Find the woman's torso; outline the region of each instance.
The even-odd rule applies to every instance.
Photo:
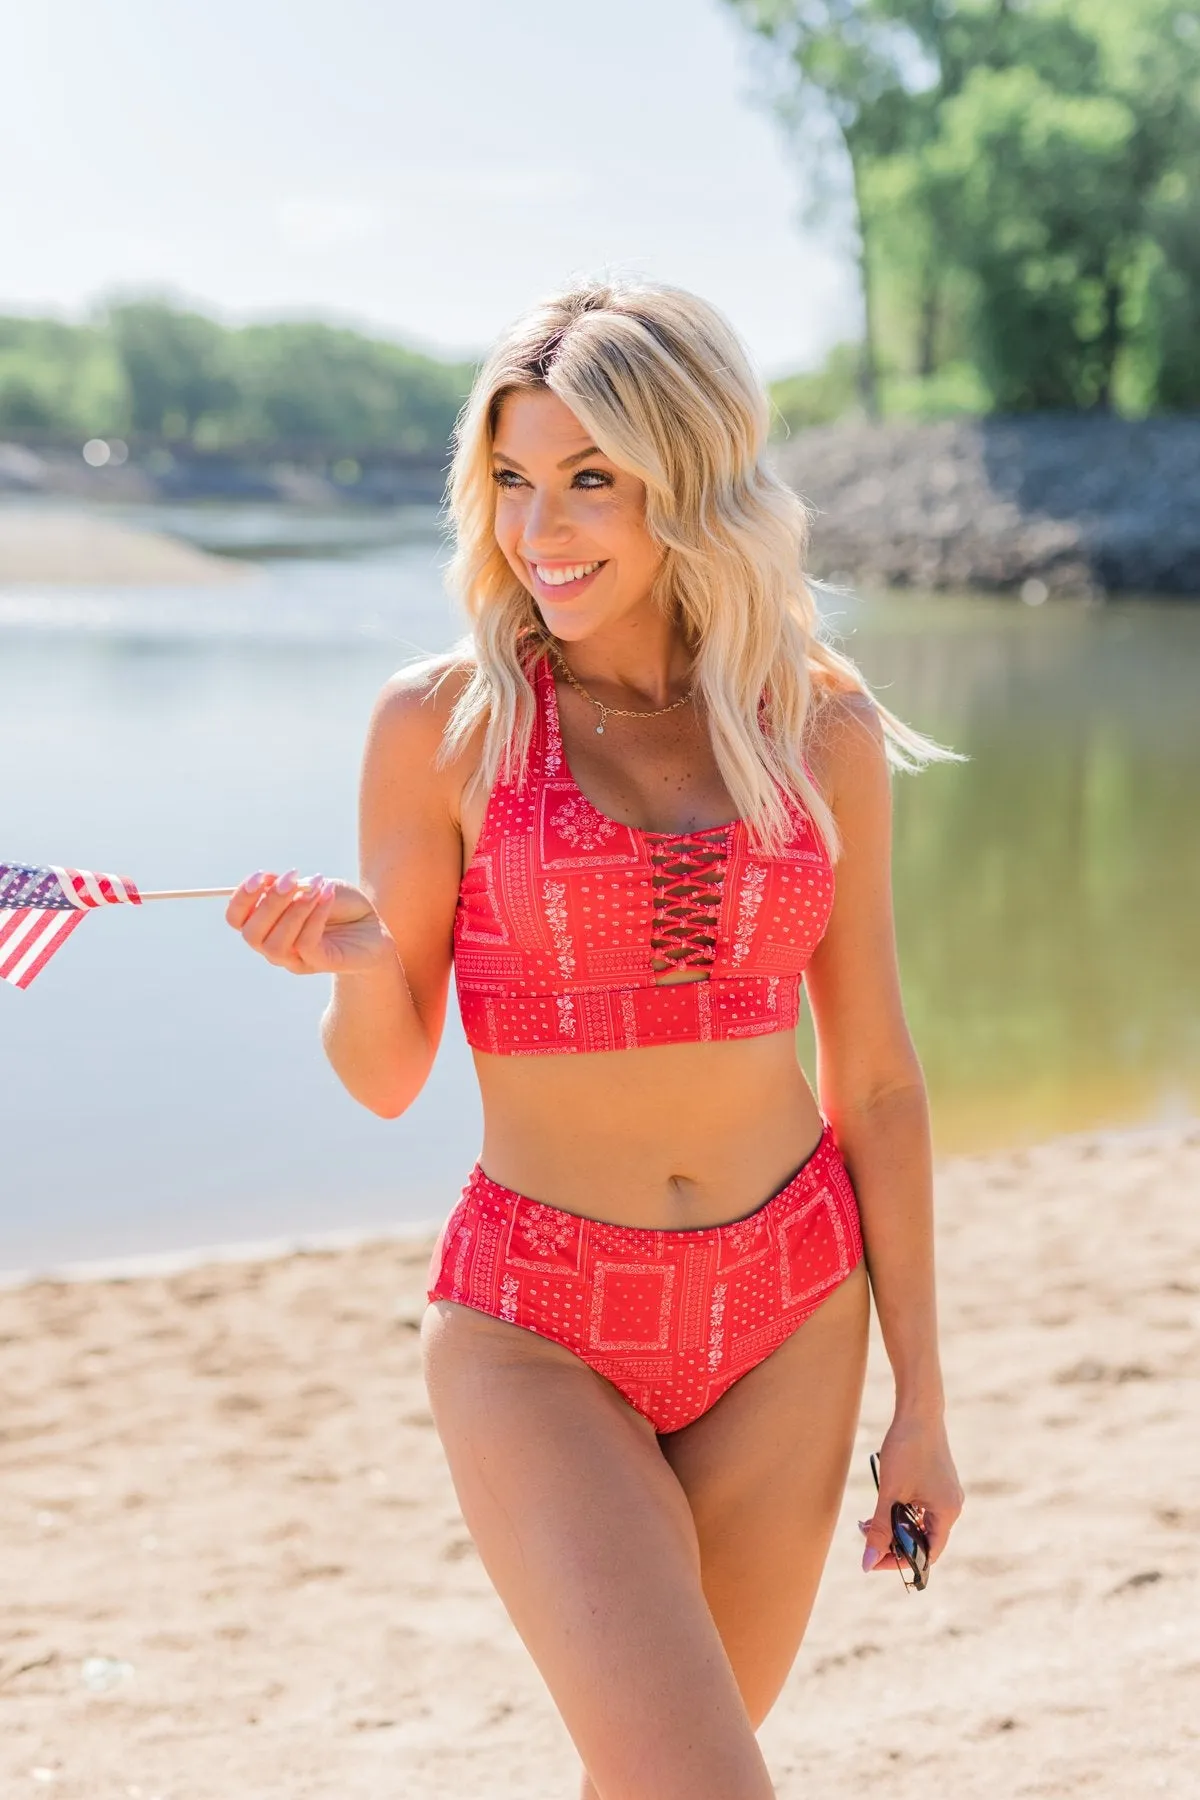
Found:
[[[539,735],[547,729],[561,759],[550,771],[564,788],[554,801],[598,821],[650,835],[639,851],[723,825],[713,836],[749,874],[741,894],[731,894],[723,915],[729,926],[716,952],[658,971],[644,999],[652,1022],[649,1046],[556,1054],[497,1054],[483,1048],[477,1021],[472,1032],[484,1111],[482,1166],[496,1181],[535,1198],[612,1222],[669,1229],[713,1225],[749,1212],[780,1186],[809,1155],[821,1134],[820,1112],[797,1061],[792,1016],[797,975],[743,981],[738,960],[752,940],[738,938],[739,922],[764,890],[761,869],[749,867],[745,833],[718,770],[703,718],[695,706],[644,721],[624,719],[597,738],[586,702],[553,683],[544,664],[539,690]],[[683,1041],[655,1042],[652,1029],[663,1009],[689,1021],[708,1015],[709,995],[662,997],[662,989],[694,985],[699,975],[723,1010],[744,1005],[757,1010],[748,1034],[698,1042],[685,1024]],[[480,843],[506,854],[496,835],[505,794],[464,794],[461,812],[465,871],[478,880]],[[802,850],[804,889],[785,886],[775,903],[776,930],[783,938],[806,902],[827,914],[831,872],[813,856],[810,836]],[[783,970],[801,967],[812,947],[767,943],[766,956]],[[590,924],[589,883],[577,881],[571,895],[576,936]],[[774,1010],[780,990],[784,1029],[775,1029],[763,996]],[[522,849],[519,824],[510,827],[509,855]]]

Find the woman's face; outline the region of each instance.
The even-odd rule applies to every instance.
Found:
[[[497,492],[495,531],[498,544],[518,579],[534,597],[548,632],[565,641],[579,641],[645,607],[664,552],[645,527],[645,483],[618,468],[597,449],[586,429],[564,402],[547,390],[512,392],[500,405],[492,459]]]

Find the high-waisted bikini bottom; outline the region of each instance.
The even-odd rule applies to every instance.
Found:
[[[677,1430],[696,1420],[740,1378],[777,1348],[853,1270],[863,1256],[858,1209],[848,1174],[828,1124],[815,1151],[783,1188],[750,1215],[726,1224],[696,1229],[650,1229],[609,1224],[543,1204],[501,1186],[476,1166],[437,1241],[429,1276],[429,1299],[453,1301],[519,1326],[567,1348],[612,1384],[661,1434]]]

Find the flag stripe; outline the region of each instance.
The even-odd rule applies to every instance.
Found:
[[[41,909],[21,907],[8,914],[0,929],[0,976],[7,977],[10,969],[23,952],[21,946],[46,915]]]
[[[86,872],[73,869],[50,865],[66,898],[75,906],[82,909],[90,909],[102,901],[98,898],[93,898],[88,892],[86,882]]]
[[[4,908],[0,910],[0,949],[2,947],[17,925],[27,909]]]
[[[93,905],[102,905],[107,903],[99,878],[94,872],[86,870],[74,870],[72,874],[78,891],[82,891],[82,896]]]
[[[26,953],[14,967],[4,971],[5,978],[19,989],[26,989],[61,944],[82,921],[82,912],[64,912],[51,913],[46,926],[28,947]]]
[[[132,881],[120,876],[51,865],[65,896],[77,907],[89,909],[99,905],[124,903],[141,904],[140,893]]]

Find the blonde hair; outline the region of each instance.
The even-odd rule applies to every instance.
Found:
[[[659,285],[622,286],[586,283],[547,300],[516,322],[485,359],[457,425],[448,499],[457,541],[448,576],[471,621],[470,672],[447,723],[442,756],[455,755],[482,723],[485,727],[477,781],[483,788],[524,775],[536,706],[527,671],[536,642],[545,635],[532,596],[515,575],[495,540],[492,448],[500,405],[509,393],[548,388],[570,408],[608,459],[646,484],[646,527],[665,552],[654,586],[654,600],[676,619],[694,656],[693,683],[707,712],[714,754],[728,791],[759,847],[776,850],[791,832],[786,796],[799,800],[835,856],[838,838],[832,812],[804,766],[803,751],[816,712],[814,688],[869,694],[856,664],[822,638],[815,602],[803,576],[809,517],[803,503],[765,464],[769,404],[737,336],[718,310],[686,291]],[[947,754],[874,701],[892,764],[910,769]]]

